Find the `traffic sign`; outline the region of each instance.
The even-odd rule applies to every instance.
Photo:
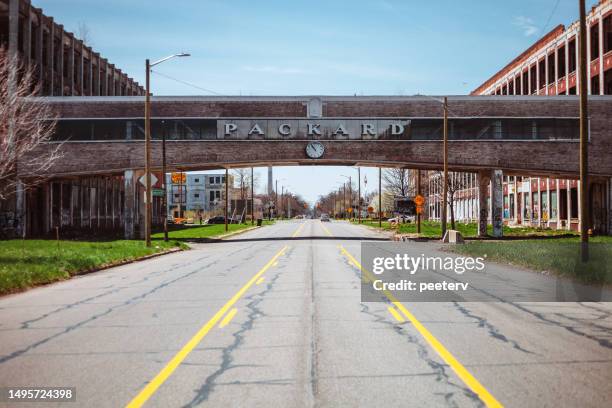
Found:
[[[370,205],[367,209],[368,213],[372,213],[374,212],[374,208],[371,206]]]
[[[157,188],[153,188],[152,191],[152,195],[155,197],[163,197],[164,195],[164,190],[162,189]]]
[[[421,206],[417,206],[416,209],[416,213],[418,214],[422,214],[423,212],[423,207]]]
[[[421,195],[416,195],[414,199],[414,203],[418,206],[422,206],[425,202],[425,198]]]
[[[139,182],[146,188],[146,175],[144,175],[139,178]],[[156,176],[153,174],[151,174],[151,185],[155,185],[156,184],[158,180]]]
[[[185,184],[186,182],[186,174],[182,172],[175,172],[171,173],[171,179],[173,184]]]

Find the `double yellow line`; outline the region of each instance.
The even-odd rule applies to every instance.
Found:
[[[384,289],[383,293],[396,308],[389,306],[388,310],[398,322],[403,322],[405,317],[444,361],[451,367],[462,381],[485,403],[487,407],[502,407],[502,405],[444,346],[411,312],[388,291]],[[340,250],[349,260],[353,264],[362,271],[367,281],[373,281],[374,277],[370,272],[363,268],[361,264],[340,244]]]
[[[201,327],[198,331],[174,356],[166,366],[128,403],[127,407],[131,408],[140,407],[144,404],[171,375],[191,352],[223,317],[225,315],[220,327],[225,326],[235,316],[237,309],[230,310],[234,304],[238,301],[251,286],[256,283],[269,268],[275,264],[279,257],[283,255],[289,246],[284,246],[281,250],[276,253],[273,258],[252,277],[227,303],[222,306],[208,322]],[[226,315],[229,310],[231,312]]]

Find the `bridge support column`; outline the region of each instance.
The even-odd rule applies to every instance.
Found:
[[[607,199],[605,203],[606,210],[607,224],[607,229],[606,234],[608,235],[612,235],[612,178],[609,178],[608,182],[607,191]]]
[[[502,170],[493,170],[491,173],[491,192],[492,214],[493,236],[499,238],[503,236],[503,174]]]
[[[478,210],[479,208],[478,217],[478,236],[483,237],[487,236],[488,212],[488,205],[487,201],[489,185],[491,179],[490,172],[486,171],[480,171],[478,174],[478,183],[479,203]]]
[[[21,238],[25,237],[26,231],[26,192],[25,185],[19,179],[16,184],[16,188],[15,207],[15,232],[17,236]]]
[[[135,234],[135,196],[137,189],[135,183],[134,170],[125,170],[124,175],[124,211],[123,209],[124,235],[124,239],[135,239]]]

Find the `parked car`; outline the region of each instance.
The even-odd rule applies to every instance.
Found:
[[[330,222],[330,218],[328,214],[321,214],[320,219],[320,221],[325,222]]]
[[[214,216],[216,217],[212,217],[206,220],[205,224],[224,224],[225,222],[225,217],[223,216]]]
[[[400,215],[399,215],[387,220],[391,223],[409,223],[413,221],[414,221],[414,216]]]

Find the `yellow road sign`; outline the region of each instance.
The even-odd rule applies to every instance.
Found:
[[[181,172],[175,172],[171,173],[171,179],[173,184],[185,184],[186,182],[186,174]]]

